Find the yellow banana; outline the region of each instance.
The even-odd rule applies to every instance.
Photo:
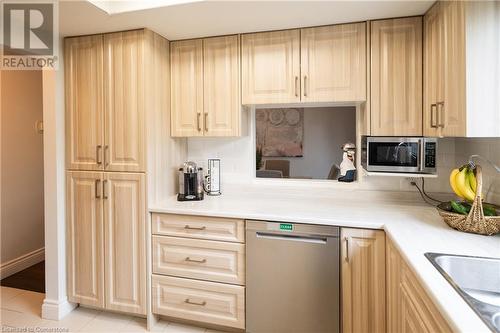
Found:
[[[475,192],[473,193],[477,193],[477,185],[476,178],[474,174],[473,170],[469,170],[467,174],[468,179],[471,189]]]
[[[457,167],[455,170],[454,168],[450,174],[449,180],[451,188],[452,188],[456,195],[460,197],[465,199],[464,195],[460,192],[456,184],[456,176],[460,171]]]
[[[467,175],[468,169],[469,168],[464,167],[456,174],[455,179],[455,183],[458,189],[463,195],[466,200],[470,201],[474,201],[475,196],[475,192],[471,189]]]

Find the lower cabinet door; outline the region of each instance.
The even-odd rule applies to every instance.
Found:
[[[385,291],[385,235],[384,231],[377,230],[342,228],[341,235],[343,244],[341,248],[342,294],[342,323],[344,333],[355,332],[386,332]]]
[[[145,236],[146,219],[145,204],[145,175],[132,173],[105,173],[103,184],[104,218],[104,238],[106,263],[104,272],[105,278],[105,303],[106,309],[146,315],[146,259]]]
[[[68,297],[71,302],[97,307],[104,308],[104,281],[103,277],[104,263],[103,251],[102,196],[102,173],[98,172],[70,171],[67,175],[67,226],[67,249]]]
[[[152,275],[152,305],[153,313],[172,317],[241,329],[245,329],[245,288],[240,286],[175,277]]]
[[[453,331],[427,294],[415,275],[406,263],[392,242],[388,239],[386,244],[387,258],[387,311],[388,315],[387,320],[387,332],[392,333],[431,333],[438,332],[447,333]]]

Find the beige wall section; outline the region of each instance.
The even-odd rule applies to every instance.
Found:
[[[42,95],[42,76],[41,71],[2,71],[1,76],[1,219],[1,265],[44,247],[44,206],[43,183],[43,136],[35,129],[35,122],[43,120]]]

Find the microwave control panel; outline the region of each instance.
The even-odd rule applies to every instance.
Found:
[[[436,142],[426,142],[425,145],[425,167],[428,168],[435,168],[436,166]]]

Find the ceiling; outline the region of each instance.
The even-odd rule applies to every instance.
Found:
[[[424,14],[434,1],[410,0],[398,1],[262,1],[201,1],[143,10],[133,11],[110,15],[87,1],[60,1],[59,6],[60,23],[59,28],[61,36],[70,36],[108,32],[146,27],[162,35],[168,39],[173,40],[230,34],[332,24],[361,21],[373,19],[419,15]]]

